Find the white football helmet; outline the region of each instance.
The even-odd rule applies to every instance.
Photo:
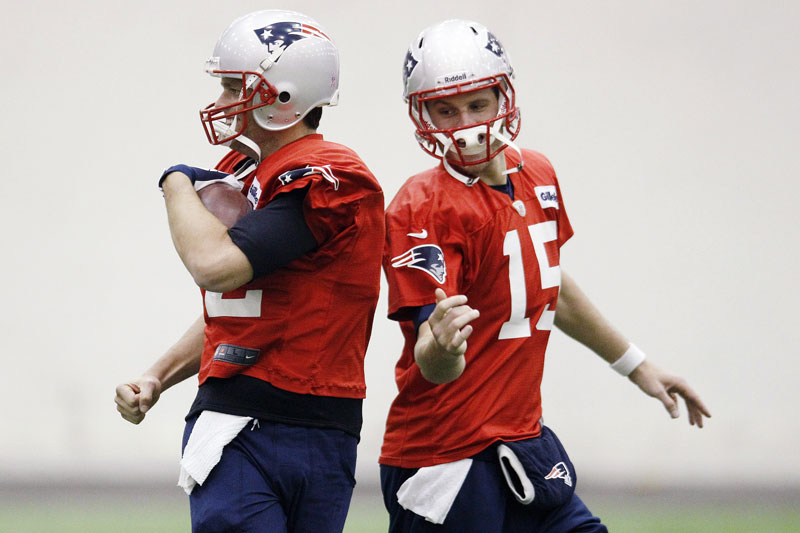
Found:
[[[447,172],[471,186],[477,178],[464,176],[453,169],[450,163],[463,167],[487,162],[509,146],[520,152],[512,141],[518,136],[520,125],[520,112],[516,105],[515,93],[512,81],[514,74],[509,57],[502,45],[486,27],[478,23],[465,20],[448,20],[429,27],[422,31],[409,47],[403,67],[404,97],[409,106],[409,114],[416,128],[416,140],[426,152],[442,160]],[[436,99],[493,87],[499,103],[497,116],[487,121],[452,129],[438,129],[432,122],[426,104]],[[506,172],[520,171],[521,166]]]
[[[240,137],[246,126],[247,112],[253,110],[252,117],[260,127],[269,130],[283,130],[297,124],[313,108],[325,105],[336,105],[338,101],[339,71],[338,50],[323,28],[312,18],[297,12],[281,10],[263,10],[237,18],[223,33],[216,44],[212,57],[207,61],[205,71],[213,76],[241,79],[243,88],[238,102],[221,107],[211,104],[199,112],[208,140],[213,144],[228,144],[235,138]]]

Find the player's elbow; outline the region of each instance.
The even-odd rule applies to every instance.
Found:
[[[194,261],[187,263],[187,267],[195,282],[199,287],[208,291],[220,293],[228,292],[237,289],[252,279],[252,270],[247,262],[245,266],[225,255],[216,256],[207,254],[202,257],[198,257]]]
[[[194,275],[193,278],[198,287],[207,291],[222,293],[233,291],[241,286],[229,282],[225,279],[207,275]]]
[[[230,287],[222,273],[206,267],[199,265],[189,269],[196,284],[202,289],[209,291],[221,293],[230,291],[238,287]]]

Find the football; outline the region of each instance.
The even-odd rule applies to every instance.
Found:
[[[252,210],[252,206],[248,199],[238,190],[224,182],[220,182],[211,184],[199,190],[198,195],[204,206],[223,223],[226,227],[230,228],[243,216]]]

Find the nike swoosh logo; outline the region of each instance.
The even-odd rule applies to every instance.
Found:
[[[417,233],[408,233],[407,235],[411,237],[423,239],[427,237],[429,235],[428,234],[427,230],[423,229],[421,232]]]

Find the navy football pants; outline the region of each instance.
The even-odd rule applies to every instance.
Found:
[[[606,529],[575,494],[566,504],[545,512],[520,504],[513,496],[508,488],[498,461],[473,460],[470,470],[443,524],[439,525],[430,522],[399,505],[396,494],[403,482],[417,470],[380,465],[382,490],[385,504],[390,516],[390,533],[525,533],[540,532],[563,533],[569,532],[582,533],[608,533]]]
[[[196,486],[190,496],[192,532],[336,533],[340,533],[344,525],[354,485],[357,439],[341,431],[262,422],[258,428],[249,423],[231,443],[224,448],[221,459],[202,486]],[[187,421],[182,443],[185,447],[196,418]]]

